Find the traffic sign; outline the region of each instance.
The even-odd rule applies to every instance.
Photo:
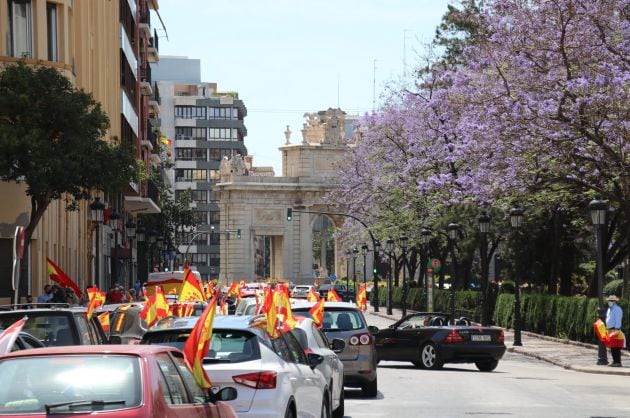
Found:
[[[439,272],[441,268],[441,263],[439,259],[434,258],[428,260],[427,267],[428,269],[432,269],[435,273]]]
[[[331,274],[329,277],[329,279],[332,281],[330,282],[335,282],[337,280],[337,276],[335,274]]]

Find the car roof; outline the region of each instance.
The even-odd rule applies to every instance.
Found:
[[[69,311],[74,313],[77,312],[79,313],[87,311],[87,307],[77,306],[70,306],[66,304],[59,304],[58,306],[52,305],[49,307],[36,307],[32,309],[11,309],[11,305],[0,306],[0,316],[4,313],[12,313],[10,314],[19,313],[32,314],[42,312],[67,312]],[[8,310],[3,308],[8,307]]]
[[[119,344],[109,345],[74,345],[66,346],[44,347],[31,350],[22,350],[9,353],[0,358],[0,361],[8,358],[17,357],[33,357],[38,356],[84,354],[117,354],[138,355],[138,356],[162,352],[166,349],[170,349],[170,351],[180,351],[173,347],[153,345]]]
[[[358,310],[358,306],[356,304],[349,302],[330,302],[326,301],[324,305],[325,308],[329,308],[354,310]],[[309,309],[318,302],[297,302],[292,305],[292,310],[301,309]]]
[[[249,329],[251,324],[252,316],[248,315],[239,315],[241,316],[231,315],[226,316],[223,315],[219,316],[215,316],[213,320],[213,329],[229,328],[230,329]],[[147,333],[178,329],[192,329],[195,325],[199,317],[189,317],[174,318],[172,325],[164,328],[158,328],[154,327],[147,331]]]

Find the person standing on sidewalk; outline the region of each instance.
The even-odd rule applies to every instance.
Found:
[[[608,307],[606,318],[606,327],[609,331],[614,330],[620,330],[622,325],[622,318],[623,312],[621,308],[617,303],[618,299],[616,295],[611,295],[607,298],[609,309]],[[611,348],[611,354],[614,362],[609,365],[612,367],[621,367],[621,348]]]

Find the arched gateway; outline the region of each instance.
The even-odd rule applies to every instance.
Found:
[[[340,216],[324,216],[308,212],[340,212],[323,203],[323,196],[334,187],[336,168],[349,147],[345,139],[352,130],[341,109],[330,109],[305,115],[306,121],[303,125],[301,143],[291,144],[291,132],[288,126],[285,133],[286,143],[279,148],[282,153],[282,177],[249,176],[241,156],[223,160],[220,169],[221,180],[214,188],[219,198],[221,239],[220,254],[221,284],[237,280],[251,280],[270,277],[290,280],[298,284],[312,284],[315,276],[326,277],[334,273],[338,278],[345,274],[345,266],[337,261],[336,244],[330,234],[331,230],[342,225],[344,218]],[[293,208],[292,219],[287,219],[287,208]]]

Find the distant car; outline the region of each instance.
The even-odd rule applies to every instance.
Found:
[[[29,317],[22,330],[32,335],[48,346],[107,344],[110,338],[104,331],[99,321],[94,314],[89,322],[86,315],[88,309],[84,307],[71,307],[67,304],[49,304],[41,305],[35,304],[33,309],[17,309],[13,306],[0,306],[0,328],[6,328],[26,316]]]
[[[30,334],[22,331],[18,335],[11,351],[16,351],[34,348],[41,348],[45,346],[41,341]],[[6,330],[0,328],[0,335]]]
[[[345,341],[345,348],[338,355],[344,366],[344,386],[351,387],[360,387],[364,395],[368,397],[376,397],[378,393],[377,370],[377,359],[373,336],[362,313],[355,304],[344,302],[325,302],[322,329],[329,341],[339,338]],[[315,302],[298,302],[293,305],[292,312],[297,315],[311,317],[309,311]]]
[[[296,285],[291,292],[291,297],[297,299],[306,299],[310,291],[310,290],[316,288],[312,285]]]
[[[137,417],[237,417],[231,407],[223,401],[233,399],[237,395],[235,387],[225,388],[217,394],[202,389],[195,381],[180,351],[172,347],[131,345],[100,345],[73,347],[51,347],[14,352],[0,358],[0,416],[9,415],[14,417],[75,416],[89,416],[126,418]]]
[[[325,358],[315,353],[306,353],[293,334],[288,332],[273,340],[265,330],[264,316],[231,316],[215,316],[213,326],[213,333],[208,354],[204,359],[203,366],[211,380],[215,390],[237,383],[238,398],[229,402],[240,417],[326,417],[330,415],[330,394],[329,383],[317,367]],[[161,344],[182,348],[198,318],[175,318],[170,324],[150,329],[144,336],[141,344]]]
[[[317,366],[329,383],[331,393],[333,416],[335,418],[343,418],[345,409],[344,382],[344,369],[342,361],[338,357],[337,353],[341,353],[345,347],[345,342],[341,339],[334,339],[331,344],[325,335],[310,318],[304,318],[298,324],[296,328],[292,331],[298,340],[305,349],[320,355],[324,357],[324,361]]]
[[[355,293],[350,289],[346,288],[346,284],[323,284],[318,287],[319,296],[323,298],[327,299],[328,292],[330,289],[334,289],[338,296],[345,302],[353,302],[355,299]]]
[[[238,303],[235,310],[235,315],[253,315],[257,314],[258,303],[255,297],[243,297]]]
[[[470,326],[470,322],[465,317],[455,321],[455,325],[446,325],[450,319],[448,314],[420,312],[408,315],[386,328],[375,332],[376,348],[379,360],[409,361],[418,367],[426,369],[441,369],[444,363],[474,363],[480,371],[491,371],[495,369],[506,350],[503,329],[496,327]]]
[[[147,323],[139,316],[144,308],[144,302],[133,302],[120,304],[104,305],[97,310],[97,315],[105,311],[110,313],[109,323],[110,321],[109,335],[111,343],[116,341],[116,338],[120,338],[120,343],[125,344],[139,344],[144,334],[149,327]]]

